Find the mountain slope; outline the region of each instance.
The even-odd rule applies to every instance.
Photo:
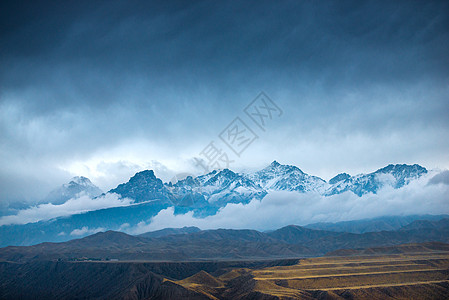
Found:
[[[201,294],[185,288],[170,281],[166,281],[163,277],[154,273],[144,264],[111,264],[48,262],[40,262],[42,263],[24,264],[19,267],[15,264],[0,263],[0,298],[5,299],[74,299],[76,294],[76,299],[194,299],[209,299]]]
[[[309,229],[304,227],[294,225],[290,225],[279,229],[272,232],[267,233],[267,235],[275,239],[280,240],[287,243],[293,244],[301,242],[302,243],[306,243],[318,238],[322,238],[328,236],[338,236],[338,233],[328,231],[318,230]]]
[[[280,165],[277,161],[273,161],[270,165],[263,169],[254,173],[245,175],[250,179],[262,187],[267,190],[281,190],[303,192],[322,192],[326,186],[326,182],[322,179],[318,177],[309,175],[305,173],[295,166],[287,165]]]
[[[33,246],[23,247],[8,247],[0,249],[0,261],[7,261],[24,262],[38,260],[84,260],[88,259],[103,260],[107,258],[115,258],[121,260],[147,260],[151,261],[160,260],[171,261],[215,259],[235,259],[286,258],[317,255],[321,255],[335,250],[399,245],[405,243],[438,242],[449,242],[449,218],[434,223],[431,229],[427,226],[409,229],[406,228],[394,231],[371,232],[360,234],[331,232],[327,231],[309,229],[298,226],[288,226],[269,233],[264,233],[253,230],[238,230],[222,229],[201,231],[187,234],[169,235],[156,238],[148,238],[131,236],[124,233],[110,231],[103,233],[98,233],[84,238],[62,243],[44,243]]]
[[[35,223],[31,223],[19,225],[0,226],[0,247],[12,245],[25,246],[45,242],[62,242],[92,234],[92,231],[104,231],[110,229],[117,230],[131,226],[135,226],[142,221],[146,221],[162,210],[167,208],[171,205],[158,201],[149,201],[126,206],[109,208],[86,212],[58,218],[47,221],[42,221]]]
[[[325,222],[306,225],[306,228],[339,232],[358,233],[388,231],[398,230],[416,220],[422,220],[437,221],[445,218],[449,218],[449,215],[413,215],[409,216],[387,216],[370,219],[355,220],[332,223]]]
[[[100,195],[102,192],[99,188],[92,183],[88,178],[80,176],[72,178],[69,183],[65,184],[58,188],[50,192],[49,195],[42,201],[45,202],[55,204],[61,204],[72,198],[74,198],[82,194],[84,194],[92,198]]]
[[[228,169],[224,169],[208,179],[202,185],[202,190],[205,195],[207,195],[208,202],[213,204],[213,205],[221,207],[228,203],[247,203],[254,198],[261,199],[267,194],[261,187],[241,174],[235,173]]]
[[[359,196],[369,193],[376,193],[381,188],[387,185],[391,186],[396,189],[400,188],[423,175],[427,173],[426,169],[416,164],[414,165],[398,164],[394,165],[390,164],[390,165],[368,174],[361,174],[354,176],[350,176],[347,174],[340,174],[330,180],[333,184],[325,190],[327,191],[323,194],[328,196],[345,192],[350,191]]]
[[[109,191],[109,193],[116,193],[124,197],[133,199],[137,202],[142,202],[152,200],[158,200],[162,203],[168,203],[172,204],[171,200],[172,196],[170,192],[159,178],[157,178],[152,170],[146,170],[141,172],[136,173],[133,177],[131,177],[127,183],[120,184],[116,188]]]
[[[185,234],[187,234],[202,231],[197,227],[195,227],[191,226],[193,227],[173,228],[167,228],[155,231],[148,232],[138,235],[139,237],[150,238],[157,238],[170,235]]]

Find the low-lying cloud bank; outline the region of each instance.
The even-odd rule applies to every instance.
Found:
[[[99,227],[99,228],[90,229],[88,226],[83,226],[82,228],[73,230],[70,234],[72,236],[82,236],[90,234],[98,233],[99,232],[107,230],[104,228]]]
[[[80,213],[106,208],[125,206],[132,204],[134,201],[128,198],[121,198],[115,193],[109,193],[93,199],[90,197],[84,194],[76,198],[71,199],[62,204],[58,205],[48,203],[35,206],[19,211],[16,215],[4,216],[0,218],[0,225],[23,224],[53,219],[53,218],[67,216]]]
[[[313,193],[301,194],[296,192],[278,191],[271,192],[260,201],[254,200],[247,205],[239,204],[229,204],[223,208],[215,215],[200,219],[194,217],[192,212],[175,215],[172,207],[161,211],[157,215],[147,222],[142,222],[135,226],[124,230],[132,234],[137,234],[169,227],[197,226],[202,229],[231,228],[239,229],[244,228],[263,230],[276,229],[290,224],[303,225],[318,222],[332,222],[370,218],[389,215],[438,214],[449,214],[449,185],[443,180],[433,180],[432,174],[421,178],[400,189],[394,189],[390,187],[383,188],[376,194],[369,194],[359,197],[351,192],[326,197]]]
[[[90,228],[80,225],[79,229],[64,233],[73,236],[80,236],[110,229],[122,231],[133,234],[137,234],[170,227],[196,226],[202,229],[229,228],[239,229],[244,228],[263,230],[275,229],[291,224],[304,225],[317,222],[332,222],[370,218],[388,215],[437,214],[449,214],[449,170],[438,173],[432,172],[399,189],[386,186],[376,194],[369,194],[359,197],[351,192],[330,196],[324,196],[314,193],[302,193],[282,191],[272,191],[260,201],[254,200],[247,204],[229,204],[219,210],[217,214],[204,218],[195,218],[192,211],[185,214],[175,214],[173,206],[161,211],[151,219],[143,221],[136,225],[125,223],[118,228]],[[83,194],[60,205],[42,204],[20,211],[15,215],[0,217],[0,225],[23,224],[72,215],[100,209],[132,205],[134,200],[126,198],[121,198],[116,194],[106,194],[94,199]]]

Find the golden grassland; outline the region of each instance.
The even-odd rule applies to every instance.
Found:
[[[424,253],[366,256],[330,257],[311,258],[302,260],[297,264],[292,266],[280,266],[253,270],[249,269],[235,269],[215,277],[203,271],[191,277],[173,282],[200,293],[212,299],[233,299],[244,298],[263,299],[270,296],[281,299],[340,299],[344,298],[365,299],[449,299],[449,252],[435,252],[433,253]]]

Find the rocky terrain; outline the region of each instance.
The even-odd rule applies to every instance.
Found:
[[[160,262],[127,262],[105,261],[99,262],[87,261],[81,262],[35,261],[24,263],[0,262],[0,299],[7,299],[349,299],[445,299],[449,291],[449,244],[437,243],[425,243],[423,244],[408,244],[391,247],[342,252],[327,257],[277,261],[191,262],[174,263]]]

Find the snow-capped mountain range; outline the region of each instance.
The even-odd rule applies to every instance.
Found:
[[[126,182],[109,191],[124,197],[132,199],[137,203],[155,200],[167,204],[182,207],[190,207],[198,209],[211,206],[216,207],[222,207],[229,203],[247,203],[254,199],[262,199],[271,191],[291,191],[301,193],[313,192],[325,196],[329,196],[346,192],[351,192],[359,196],[369,193],[376,193],[381,188],[387,185],[395,188],[399,188],[427,173],[426,169],[418,165],[392,164],[371,173],[352,176],[346,173],[338,174],[327,182],[319,177],[307,174],[296,166],[286,165],[274,161],[262,170],[251,173],[236,173],[228,169],[215,170],[207,174],[196,177],[189,176],[175,183],[165,183],[155,175],[152,170],[146,170],[137,173]],[[103,192],[86,177],[75,177],[68,183],[51,192],[46,200],[54,204],[60,204],[83,193],[91,197],[99,196]]]
[[[388,185],[394,188],[399,188],[427,173],[426,169],[418,165],[390,165],[368,174],[362,174],[351,176],[345,173],[339,174],[327,182],[319,177],[307,174],[297,167],[290,165],[283,165],[274,160],[270,165],[263,169],[252,173],[236,173],[228,169],[212,172],[194,178],[190,176],[174,184],[170,183],[164,183],[156,177],[153,171],[148,170],[137,173],[126,183],[120,185],[109,192],[133,199],[137,202],[142,202],[155,199],[178,206],[199,208],[207,206],[221,207],[229,203],[247,203],[253,199],[261,199],[271,191],[292,191],[302,193],[311,192],[326,196],[338,194],[345,192],[352,192],[359,196],[369,193],[375,193],[381,188]]]
[[[314,193],[326,197],[343,193],[353,193],[359,196],[370,193],[377,193],[383,186],[398,189],[427,173],[426,169],[418,165],[389,165],[371,173],[352,176],[345,173],[339,174],[327,182],[321,178],[307,174],[295,166],[281,164],[275,161],[264,169],[250,173],[237,173],[228,169],[218,170],[196,177],[188,177],[175,183],[165,183],[155,175],[151,169],[137,173],[126,182],[104,194],[85,177],[76,177],[50,194],[46,201],[56,204],[87,194],[94,199],[89,201],[104,201],[109,198],[121,200],[130,204],[113,207],[103,208],[51,219],[43,219],[39,222],[23,224],[0,225],[1,245],[27,245],[47,241],[57,242],[66,240],[88,234],[93,230],[122,230],[122,226],[134,227],[143,222],[148,222],[161,211],[173,207],[175,215],[193,212],[193,217],[200,218],[213,215],[229,203],[248,203],[254,199],[261,200],[268,194],[277,191],[288,191],[292,193]],[[33,207],[31,212],[39,208]],[[71,204],[76,204],[77,198]],[[5,220],[11,216],[4,216]]]
[[[375,193],[381,188],[388,185],[396,189],[408,184],[413,180],[427,173],[426,169],[416,164],[412,165],[398,164],[394,165],[390,164],[390,165],[368,174],[362,174],[354,176],[351,176],[345,173],[340,174],[336,176],[329,181],[329,186],[324,195],[330,195],[342,193],[348,191],[352,192],[359,196],[372,192]]]
[[[137,173],[126,183],[120,185],[116,188],[109,191],[111,193],[116,193],[124,197],[133,199],[137,202],[141,202],[156,199],[162,202],[171,204],[182,207],[190,207],[199,208],[209,206],[219,207],[224,206],[228,203],[247,203],[254,198],[261,199],[268,193],[259,185],[245,175],[236,173],[228,169],[219,171],[215,170],[208,174],[193,178],[190,176],[174,184],[170,183],[163,183],[160,179],[156,177],[153,171],[148,170]]]

